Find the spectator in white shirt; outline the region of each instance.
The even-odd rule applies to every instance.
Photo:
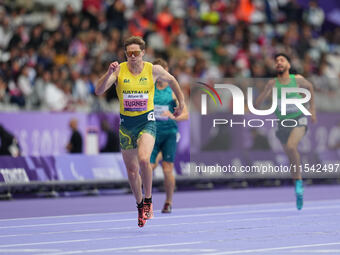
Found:
[[[64,91],[62,90],[61,83],[57,81],[56,84],[52,83],[48,83],[45,90],[45,98],[44,100],[48,110],[55,111],[62,111],[66,108],[67,104],[67,100]]]

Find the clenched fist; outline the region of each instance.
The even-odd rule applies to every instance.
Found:
[[[120,64],[116,61],[114,62],[112,62],[109,67],[108,71],[110,74],[116,71],[116,70],[119,65]]]

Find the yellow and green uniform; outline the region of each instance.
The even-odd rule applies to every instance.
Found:
[[[281,121],[289,119],[293,119],[297,121],[297,126],[306,126],[305,130],[307,131],[307,126],[308,122],[306,117],[304,116],[302,112],[297,106],[293,105],[287,105],[286,111],[286,115],[281,115],[281,88],[294,88],[298,87],[296,80],[295,75],[291,74],[289,75],[290,81],[288,84],[281,84],[277,78],[275,80],[275,87],[277,88],[278,104],[277,108],[275,112],[277,118]],[[286,144],[289,138],[290,134],[295,127],[286,127],[280,124],[279,122],[278,129],[275,134],[282,144]],[[286,98],[303,98],[300,94],[296,92],[287,93]]]
[[[167,117],[162,116],[163,113],[167,111],[174,112],[174,107],[176,107],[176,100],[174,100],[172,95],[173,93],[170,87],[168,85],[166,88],[159,90],[156,85],[155,90],[155,96],[154,100],[155,108],[155,114],[157,130],[157,134],[153,152],[152,151],[150,162],[155,163],[156,158],[159,152],[162,151],[163,160],[167,162],[174,162],[176,151],[177,144],[176,142],[178,129],[176,121]]]
[[[152,64],[148,62],[144,62],[144,66],[142,72],[137,75],[133,75],[128,69],[127,61],[120,64],[120,70],[118,75],[116,89],[120,105],[120,128],[119,132],[121,148],[124,150],[137,148],[137,139],[145,132],[149,133],[155,137],[156,133],[156,128],[154,114],[154,99],[155,87],[152,72]]]

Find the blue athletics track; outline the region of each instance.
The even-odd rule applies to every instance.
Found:
[[[95,197],[74,197],[50,199],[20,199],[0,202],[0,254],[40,254],[55,255],[74,254],[222,254],[340,254],[340,186],[331,185],[329,186],[305,186],[305,204],[302,211],[297,211],[295,207],[293,188],[287,187],[242,189],[236,190],[189,191],[175,193],[173,214],[161,214],[160,210],[163,204],[164,193],[154,193],[153,197],[156,216],[142,228],[137,227],[137,213],[132,195],[107,195]]]

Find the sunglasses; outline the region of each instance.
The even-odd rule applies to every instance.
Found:
[[[136,57],[140,55],[141,53],[141,51],[139,50],[135,51],[126,51],[126,55],[129,57],[133,57],[131,56],[134,55]]]

